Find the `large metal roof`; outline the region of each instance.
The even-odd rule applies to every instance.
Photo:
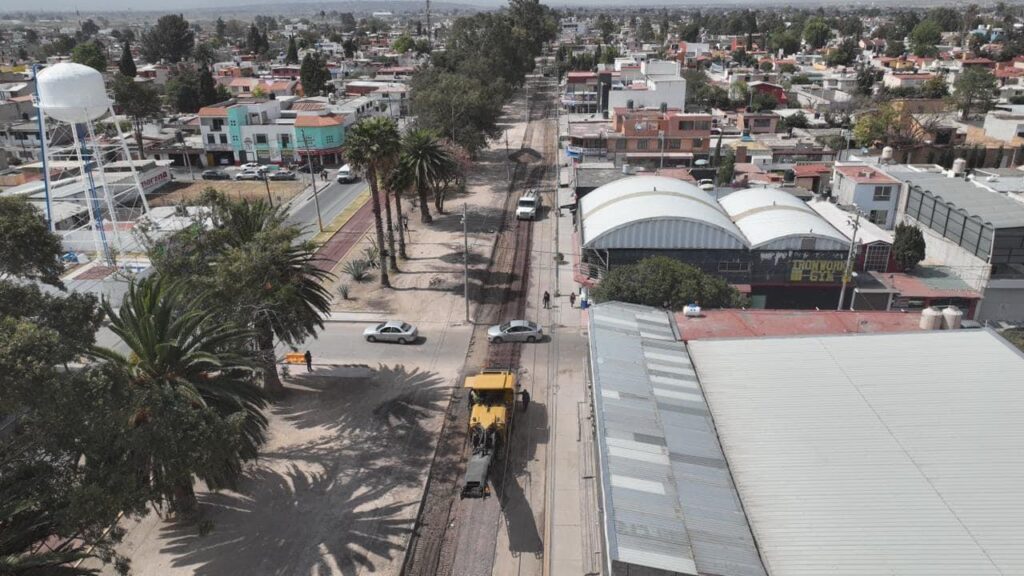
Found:
[[[595,189],[580,200],[583,245],[588,248],[702,249],[739,249],[749,247],[742,233],[710,195],[691,184],[677,179],[659,176],[634,176],[620,179]]]
[[[732,193],[720,200],[721,205],[749,241],[752,249],[799,250],[803,249],[822,250],[847,250],[850,242],[825,219],[801,200],[786,192],[775,188],[751,188]],[[804,240],[814,240],[810,248]]]
[[[674,574],[709,574],[735,576],[764,576],[765,573],[718,441],[713,423],[683,343],[676,341],[672,318],[663,310],[613,302],[600,304],[590,309],[590,339],[597,435],[608,562],[662,570]],[[609,566],[607,573],[620,573]]]
[[[890,175],[912,186],[919,186],[929,195],[966,212],[968,216],[975,216],[997,229],[1024,227],[1024,204],[999,193],[988,190],[974,183],[958,178],[951,178],[943,174],[915,171],[905,168],[891,167],[886,170]]]
[[[876,335],[856,335],[695,341],[688,345],[737,486],[767,569],[772,576],[976,576],[1024,574],[1024,447],[1024,356],[994,333],[983,329]]]

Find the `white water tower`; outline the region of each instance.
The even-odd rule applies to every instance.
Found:
[[[101,74],[93,68],[75,63],[59,63],[36,72],[36,102],[39,112],[38,126],[41,132],[45,211],[49,227],[61,236],[66,250],[77,252],[87,251],[90,244],[95,248],[96,256],[114,265],[114,252],[133,252],[140,249],[127,232],[138,218],[148,213],[148,204],[140,178],[120,125],[114,119],[114,112]],[[96,122],[106,118],[114,129],[97,131]],[[70,136],[71,146],[65,144]]]

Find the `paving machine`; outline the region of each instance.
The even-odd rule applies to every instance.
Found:
[[[516,400],[517,386],[515,373],[505,370],[486,370],[477,375],[466,378],[465,385],[469,392],[469,432],[471,451],[461,492],[461,497],[482,498],[489,494],[488,473],[497,455],[505,449],[510,433]]]

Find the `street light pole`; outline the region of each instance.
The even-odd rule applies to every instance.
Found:
[[[470,313],[469,290],[468,284],[469,280],[468,265],[468,260],[469,256],[468,249],[468,229],[467,206],[464,202],[462,219],[464,236],[464,294],[466,321],[470,323]]]
[[[857,234],[859,227],[860,211],[856,210],[852,224],[853,228],[853,232],[844,269],[842,280],[842,286],[837,307],[837,311],[843,310],[843,303],[847,286],[850,276],[857,239]]]
[[[265,184],[269,204],[272,209],[274,207],[271,193],[269,185],[269,175],[265,172],[263,172],[263,180]]]

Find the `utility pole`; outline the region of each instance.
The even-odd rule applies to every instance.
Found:
[[[509,148],[508,133],[508,129],[506,129],[504,136],[506,153],[505,160],[507,179],[508,182],[511,182],[510,152]]]
[[[857,240],[857,234],[859,227],[860,211],[857,210],[852,222],[853,232],[844,269],[842,280],[842,287],[837,307],[837,311],[843,310],[843,303],[848,282],[849,282]]]
[[[306,149],[307,155],[307,164],[311,177],[311,183],[313,190],[313,194],[317,216],[319,232],[323,232],[323,227],[322,220],[318,198],[318,191],[316,185],[316,176],[314,173],[311,158],[311,152],[308,141],[308,139],[303,130],[302,135],[303,143]],[[269,193],[269,186],[268,188],[268,195]]]
[[[462,219],[464,236],[464,295],[465,305],[466,321],[470,323],[470,311],[469,290],[468,281],[469,283],[468,254],[468,229],[467,204],[464,202]]]
[[[274,207],[271,193],[269,185],[269,175],[265,172],[263,172],[263,180],[265,184],[269,204],[272,209]]]

